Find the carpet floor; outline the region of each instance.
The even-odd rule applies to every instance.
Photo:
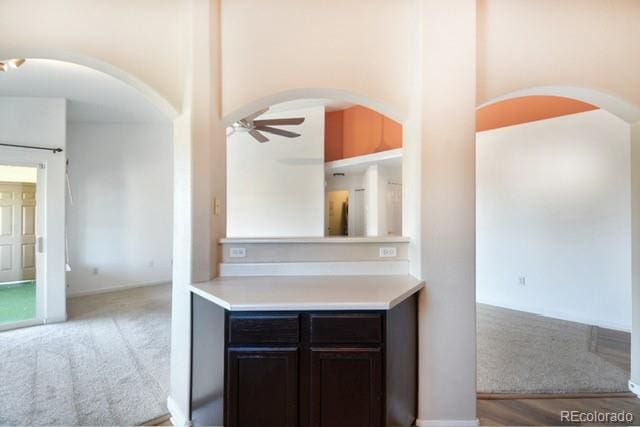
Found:
[[[623,364],[617,363],[603,352],[598,352],[597,336],[595,327],[482,304],[478,304],[477,343],[478,352],[477,369],[477,384],[478,392],[485,393],[583,393],[606,392],[628,392],[629,371]]]
[[[169,383],[170,326],[170,302],[171,289],[170,284],[68,299],[69,322],[29,327],[0,333],[0,425],[130,426],[137,425],[166,413],[166,401]]]
[[[25,320],[32,319],[36,317],[35,290],[35,281],[10,284],[0,286],[0,324]]]

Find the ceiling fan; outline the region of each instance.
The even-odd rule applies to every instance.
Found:
[[[256,141],[263,143],[270,140],[262,133],[269,133],[289,138],[295,138],[301,136],[300,134],[272,126],[281,126],[300,125],[306,120],[303,117],[293,118],[259,119],[255,119],[265,113],[270,109],[266,108],[237,121],[231,125],[232,131],[226,136],[229,136],[236,132],[248,132]]]
[[[0,72],[4,72],[8,70],[9,68],[10,67],[16,69],[23,65],[26,61],[24,58],[15,58],[9,60],[5,62],[0,62]]]

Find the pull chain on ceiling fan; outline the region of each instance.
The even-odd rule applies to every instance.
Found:
[[[250,115],[232,124],[232,131],[228,136],[238,131],[243,131],[248,132],[256,141],[263,143],[270,140],[262,133],[269,133],[289,138],[295,138],[301,136],[300,134],[275,127],[273,126],[289,126],[302,124],[306,119],[302,117],[294,118],[266,119],[255,119],[268,111],[268,107]]]

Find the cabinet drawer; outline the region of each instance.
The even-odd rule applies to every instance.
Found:
[[[272,343],[297,343],[299,340],[299,314],[275,314],[253,315],[249,316],[245,315],[236,315],[230,314],[228,323],[230,344],[249,344]]]
[[[354,313],[350,314],[310,314],[310,342],[315,344],[328,343],[378,343],[382,341],[382,315],[377,313]]]

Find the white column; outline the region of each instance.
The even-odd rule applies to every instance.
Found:
[[[366,170],[364,174],[365,202],[365,220],[366,236],[378,236],[379,226],[379,184],[378,165],[371,165]]]
[[[167,404],[174,425],[189,425],[190,387],[190,361],[191,355],[190,292],[188,287],[190,283],[209,279],[212,275],[211,248],[212,205],[211,198],[210,146],[212,123],[212,105],[220,105],[214,98],[213,88],[218,86],[213,81],[212,70],[218,70],[217,57],[212,61],[212,24],[216,26],[213,31],[218,32],[218,1],[200,0],[191,0],[189,19],[185,26],[188,33],[188,56],[185,60],[187,70],[182,114],[174,121],[174,256],[172,302],[170,393]]]
[[[418,426],[459,426],[476,425],[476,335],[475,302],[475,144],[476,38],[476,0],[423,0],[422,7],[423,54],[422,73],[422,138],[421,273],[426,282],[426,288],[421,294],[419,305],[419,403]]]
[[[638,123],[631,125],[631,136],[630,140],[631,144],[631,217],[632,239],[631,245],[632,249],[632,324],[631,347],[631,363],[630,388],[635,394],[640,395],[640,121]]]

